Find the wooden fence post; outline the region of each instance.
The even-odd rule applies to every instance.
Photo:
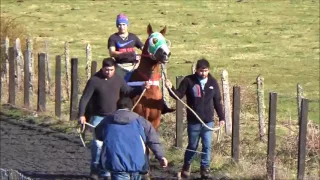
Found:
[[[5,63],[4,61],[5,65],[5,72],[4,76],[5,74],[6,83],[9,84],[9,39],[10,38],[6,37],[4,47],[4,53]]]
[[[4,78],[1,78],[0,82],[0,104],[1,106],[2,98],[2,85],[3,87],[2,82],[4,82]],[[0,70],[0,77],[2,77],[2,76],[4,73],[4,71],[2,70]]]
[[[78,71],[78,59],[76,58],[72,58],[71,61],[71,92],[70,109],[70,120],[76,120],[78,115],[77,113],[78,111],[77,106],[78,108]]]
[[[91,76],[91,72],[92,56],[91,47],[89,43],[88,43],[86,47],[86,68],[87,80],[89,80]]]
[[[23,76],[23,56],[21,50],[21,45],[20,40],[18,37],[15,42],[15,46],[16,54],[15,52],[16,58],[15,56],[16,60],[16,64],[15,68],[16,68],[17,85],[18,89],[22,89],[22,84],[21,84]]]
[[[65,64],[65,72],[66,76],[64,77],[66,77],[65,82],[65,86],[67,95],[67,99],[70,100],[70,77],[69,62],[70,64],[69,57],[69,44],[66,40],[64,47]]]
[[[239,148],[240,136],[239,138],[240,130],[240,111],[241,107],[240,102],[240,87],[238,86],[234,86],[233,89],[233,103],[232,118],[232,122],[233,126],[232,131],[232,159],[236,162],[238,163],[239,161],[239,157],[240,151],[239,153]]]
[[[46,111],[46,80],[45,82],[46,77],[45,68],[46,54],[44,53],[39,53],[38,56],[38,100],[37,111],[42,112]]]
[[[264,80],[262,76],[260,75],[259,75],[256,80],[257,84],[257,94],[258,108],[259,126],[259,135],[260,141],[263,141],[266,133],[265,122],[265,112],[264,95]]]
[[[305,167],[306,149],[306,144],[307,138],[306,140],[307,133],[308,115],[308,106],[309,102],[308,99],[303,98],[301,104],[301,114],[299,122],[299,133],[298,152],[298,175],[297,179],[299,180],[303,180],[304,178]]]
[[[175,146],[178,147],[182,147],[183,145],[183,105],[178,99],[176,102],[176,139]],[[184,77],[182,76],[177,76],[176,79],[176,87],[178,88],[180,84]]]
[[[56,61],[55,78],[55,116],[59,118],[61,118],[61,56],[57,55],[56,57]]]
[[[29,61],[28,54],[28,50],[25,50],[24,53],[24,105],[25,107],[29,107],[30,105],[30,92],[29,90],[30,86],[29,82],[30,78],[29,63],[30,63]]]
[[[10,47],[9,50],[9,94],[8,103],[14,105],[15,105],[15,52],[14,47]]]
[[[269,114],[268,133],[268,141],[267,160],[267,178],[270,179],[274,179],[275,175],[274,169],[275,165],[275,159],[276,139],[276,122],[277,102],[277,93],[271,92],[269,96]]]
[[[225,69],[222,73],[221,81],[222,81],[223,100],[224,104],[225,118],[225,131],[227,135],[231,135],[232,131],[231,111],[230,101],[229,84],[228,77],[228,73]]]
[[[191,68],[191,72],[193,75],[196,71],[195,63],[193,61]]]
[[[30,86],[29,88],[31,93],[33,92],[34,88],[34,83],[33,85],[34,81],[34,59],[32,51],[32,41],[30,37],[28,39],[27,37],[26,44],[26,48],[28,52],[27,56],[29,63],[29,70],[30,74],[29,81],[29,86]]]
[[[92,61],[91,64],[91,76],[95,73],[97,72],[97,62],[96,61]]]
[[[165,77],[166,79],[165,75],[167,74],[167,70],[164,64],[162,67],[161,65],[161,79],[162,77],[161,84],[161,90],[163,98],[165,102],[168,102],[169,96],[169,92],[166,88],[165,83]],[[169,104],[166,105],[169,106]]]
[[[5,77],[2,75],[5,75],[5,69],[0,69],[0,78],[1,76],[0,83],[0,106],[2,102],[2,94],[3,82],[5,82]],[[4,63],[3,65],[5,65]]]
[[[46,67],[47,73],[46,71],[47,77],[46,81],[47,89],[49,91],[47,91],[51,96],[52,94],[52,80],[51,71],[50,62],[49,47],[49,43],[46,39],[45,44],[46,59],[45,63],[46,61]]]
[[[297,104],[298,116],[298,120],[300,120],[301,112],[301,103],[303,96],[303,89],[302,87],[298,82],[297,87]]]

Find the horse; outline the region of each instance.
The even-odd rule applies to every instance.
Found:
[[[157,133],[160,126],[161,114],[161,109],[163,108],[164,104],[162,100],[162,92],[159,86],[160,84],[161,76],[160,65],[168,62],[170,57],[171,53],[169,49],[170,46],[168,41],[164,38],[167,29],[166,25],[160,32],[153,32],[151,24],[148,24],[147,29],[148,37],[144,44],[139,65],[131,74],[131,75],[128,79],[128,84],[133,84],[139,82],[146,81],[150,81],[151,85],[149,89],[146,89],[144,94],[132,98],[133,101],[136,105],[133,111],[146,119],[151,122]],[[140,99],[138,103],[138,99]]]

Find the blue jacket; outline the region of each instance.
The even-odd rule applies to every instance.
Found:
[[[163,149],[160,143],[159,136],[149,121],[138,115],[138,114],[125,109],[119,109],[114,113],[107,116],[103,119],[95,129],[96,137],[98,140],[103,141],[101,156],[101,161],[104,168],[112,172],[147,172],[149,164],[149,159],[146,153],[147,149],[146,147],[150,148],[155,155],[156,159],[160,159],[164,157]]]

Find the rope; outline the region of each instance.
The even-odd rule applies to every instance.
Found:
[[[137,105],[143,96],[146,91],[146,87],[141,94],[139,98],[132,108],[131,110],[132,112]]]
[[[200,154],[207,154],[207,153],[194,150],[188,149],[186,147],[186,149],[173,146],[173,147],[177,149],[182,150],[193,152]]]

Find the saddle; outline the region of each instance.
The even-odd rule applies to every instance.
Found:
[[[127,72],[125,76],[124,77],[124,78],[126,82],[127,83],[128,83],[132,75],[132,73],[136,70],[132,70],[134,71]]]

